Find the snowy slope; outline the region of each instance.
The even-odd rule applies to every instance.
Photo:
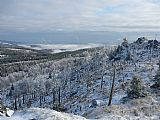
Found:
[[[58,84],[65,86],[61,91],[61,104],[68,110],[65,112],[71,113],[76,115],[80,115],[89,119],[110,120],[127,120],[125,119],[134,120],[142,119],[147,120],[153,119],[157,120],[160,119],[160,99],[159,94],[154,93],[150,87],[153,83],[153,79],[156,73],[158,67],[157,63],[159,62],[160,52],[159,54],[160,49],[149,49],[145,47],[148,46],[148,42],[143,41],[145,42],[141,44],[134,43],[130,44],[126,43],[121,46],[112,56],[115,60],[114,64],[116,65],[116,72],[114,92],[112,102],[112,106],[110,107],[107,106],[109,97],[109,94],[112,82],[113,67],[110,60],[108,60],[108,56],[102,54],[96,54],[104,51],[99,52],[93,51],[96,53],[88,55],[86,58],[74,58],[76,59],[70,58],[55,62],[53,61],[35,66],[34,66],[27,71],[29,71],[23,79],[15,84],[14,85],[17,89],[24,81],[28,81],[32,87],[32,90],[37,90],[40,92],[34,95],[39,97],[33,97],[32,93],[26,94],[25,99],[25,104],[21,104],[21,109],[25,109],[30,98],[32,98],[32,102],[31,107],[52,108],[52,94],[50,90],[47,93],[49,94],[44,95],[45,100],[41,101],[43,105],[40,105],[40,96],[44,92],[39,88],[43,88],[46,92],[49,87],[42,86],[48,82],[53,86],[52,81],[55,80],[56,86],[58,89]],[[22,119],[27,120],[32,118],[41,119],[46,119],[50,120],[55,119],[63,120],[64,119],[68,120],[73,119],[85,119],[83,118],[79,117],[68,114],[63,113],[59,113],[48,109],[32,108],[24,111],[20,111],[15,113],[11,118],[2,118],[5,120],[7,119],[12,120],[16,119],[17,120]],[[135,75],[140,76],[142,80],[147,93],[148,93],[148,97],[139,99],[136,99],[124,104],[121,103],[121,99],[126,96],[127,88],[129,88],[131,79]],[[12,107],[13,100],[5,97],[8,92],[4,92],[3,99],[6,105]],[[91,106],[94,99],[99,105]],[[50,78],[48,74],[49,72],[52,73]],[[123,90],[122,85],[126,85]],[[22,96],[18,99],[22,100]],[[103,84],[101,89],[101,83]],[[66,81],[64,83],[61,81]],[[36,87],[38,85],[41,87]]]
[[[48,109],[36,108],[32,108],[25,110],[16,112],[12,117],[0,117],[0,120],[86,120],[85,118],[78,116],[70,114],[65,113],[61,113],[53,110]]]

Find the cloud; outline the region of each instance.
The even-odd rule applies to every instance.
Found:
[[[132,1],[126,0],[33,0],[2,0],[0,3],[0,31],[25,31],[29,32],[48,31],[75,31],[75,30],[79,31],[83,30],[88,31],[86,30],[93,31],[155,31],[160,30],[160,5],[158,0],[136,0]]]

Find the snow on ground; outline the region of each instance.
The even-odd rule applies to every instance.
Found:
[[[0,57],[5,57],[7,55],[0,55]]]
[[[124,75],[124,83],[126,83],[126,90],[129,85],[130,84],[128,84],[134,75],[137,75],[141,77],[147,90],[149,93],[148,97],[139,99],[134,99],[125,104],[120,103],[121,98],[125,97],[126,95],[126,91],[122,90],[121,85],[123,77],[123,74],[118,74],[118,70],[117,73],[115,84],[115,89],[112,101],[112,106],[108,107],[107,105],[108,101],[108,94],[110,91],[112,81],[110,78],[109,74],[104,75],[104,84],[102,89],[100,88],[101,80],[102,79],[95,80],[93,85],[92,83],[87,92],[86,87],[84,84],[79,85],[79,89],[76,95],[76,96],[69,100],[64,103],[65,107],[70,105],[70,110],[69,108],[67,112],[83,116],[90,119],[109,120],[139,120],[137,119],[144,120],[148,120],[153,119],[157,120],[160,119],[160,99],[156,96],[159,96],[150,92],[152,92],[150,88],[150,86],[153,82],[152,80],[157,70],[158,66],[157,64],[159,59],[157,58],[153,59],[149,62],[147,56],[143,56],[143,59],[139,58],[139,62],[135,63],[137,68],[135,71],[135,65],[132,63],[126,64],[123,69]],[[48,109],[33,108],[25,111],[21,111],[17,112],[10,118],[4,118],[1,120],[15,120],[13,119],[19,120],[24,119],[22,120],[35,119],[33,118],[40,119],[45,119],[50,120],[54,119],[57,120],[61,120],[65,119],[67,120],[74,119],[78,120],[79,119],[85,119],[85,118],[74,116],[70,114],[56,112]],[[61,45],[61,48],[56,45],[40,45],[38,46],[32,47],[36,49],[36,47],[40,48],[41,49],[53,49],[74,50],[79,48],[81,49],[85,46],[79,45]],[[98,106],[94,107],[91,107],[92,101],[92,100],[96,100]],[[35,104],[34,102],[34,107],[38,107],[39,102],[38,100]],[[106,70],[107,73],[109,73],[114,70],[112,70],[111,68]],[[44,76],[38,76],[40,77],[36,79],[45,78],[45,76]],[[81,106],[81,111],[79,107],[79,106]],[[45,101],[49,101],[49,99]]]
[[[72,51],[82,49],[90,48],[102,46],[101,44],[37,44],[33,45],[19,45],[27,48],[29,48],[39,50],[45,50],[43,49],[53,50],[53,53],[56,53],[68,51]]]
[[[159,120],[160,118],[160,105],[159,100],[155,99],[157,98],[153,96],[147,96],[149,97],[138,99],[134,99],[125,104],[113,105],[112,105],[108,107],[107,106],[99,107],[89,113],[86,117],[91,119],[98,120]]]
[[[0,120],[86,120],[85,118],[78,116],[66,113],[63,113],[59,112],[49,109],[45,108],[47,109],[37,108],[29,108],[31,109],[22,110],[24,111],[19,111],[15,112],[15,114],[11,117],[0,117]]]
[[[18,51],[22,50],[23,49],[11,48],[6,48],[9,50]]]
[[[71,102],[70,100],[64,104],[67,106],[68,105],[72,105],[72,106],[67,112],[83,116],[90,119],[95,118],[102,120],[110,120],[111,118],[116,120],[119,119],[124,120],[129,118],[129,114],[122,114],[120,113],[122,112],[121,109],[126,109],[126,111],[124,110],[127,113],[127,110],[131,113],[134,112],[135,107],[132,107],[132,111],[128,110],[128,106],[130,106],[130,104],[123,106],[120,102],[121,98],[125,97],[127,93],[120,88],[120,84],[118,81],[120,78],[121,80],[123,76],[122,75],[118,76],[115,82],[115,93],[114,93],[112,102],[113,106],[119,105],[121,107],[115,108],[113,107],[108,109],[107,105],[108,101],[108,94],[104,91],[108,91],[109,93],[111,86],[111,80],[109,79],[110,77],[106,75],[107,76],[104,76],[105,85],[104,85],[102,90],[100,89],[100,85],[101,79],[96,80],[94,85],[92,86],[88,92],[87,94],[84,86],[82,86],[82,89],[76,94],[79,96],[81,96],[81,102],[75,98],[74,100],[73,98]],[[148,75],[152,72],[152,75],[155,74],[157,67],[156,62],[153,64],[156,69],[154,69],[151,71],[146,69],[145,70],[147,71],[142,71],[145,64],[143,66],[142,63],[140,63],[141,67],[140,65],[138,72],[137,70],[137,74],[140,74],[145,84],[149,83],[151,82],[148,77]],[[134,68],[133,70],[129,69],[133,67],[133,65],[129,66],[128,65],[124,71],[125,72],[127,76],[126,75],[125,82],[129,81],[128,80],[128,79],[132,79]],[[147,116],[142,115],[142,116],[134,116],[130,115],[133,119],[138,119],[142,117],[143,116],[147,119],[150,119],[151,117],[157,117],[156,115],[154,116],[149,117]],[[95,99],[97,102],[98,106],[95,108],[90,107],[93,99]],[[37,102],[31,107],[37,107],[39,106],[39,102],[37,99]],[[38,76],[37,79],[43,79],[47,76]],[[48,96],[46,99],[46,102],[51,100]],[[80,105],[82,110],[80,111],[78,106],[76,105]],[[108,111],[112,111],[111,112],[109,115]],[[13,117],[17,117],[19,116],[14,116],[16,115],[16,113]],[[114,111],[117,111],[117,113],[114,113]],[[47,116],[49,115],[46,111]],[[34,115],[36,114],[33,111]],[[93,92],[93,88],[95,89]],[[24,113],[24,111],[20,113]],[[141,106],[141,105],[142,104],[138,105]],[[124,117],[123,115],[124,115],[126,116]],[[30,113],[25,113],[28,114]],[[106,110],[107,108],[107,112]]]
[[[96,91],[96,94],[93,95],[95,100],[99,98],[98,103],[102,101],[106,101],[104,102],[105,104],[104,105],[100,105],[93,109],[89,108],[87,109],[85,114],[82,115],[86,117],[91,119],[94,118],[94,119],[107,120],[159,120],[160,118],[160,99],[156,96],[159,96],[159,94],[154,94],[150,88],[150,85],[154,83],[153,82],[152,80],[157,70],[158,65],[157,64],[158,61],[156,59],[151,63],[150,64],[154,66],[150,68],[149,68],[147,63],[145,61],[138,63],[137,64],[138,68],[136,73],[134,72],[134,68],[132,64],[129,65],[125,67],[124,72],[125,76],[124,83],[126,83],[130,81],[135,74],[139,76],[140,76],[143,81],[144,86],[145,86],[148,93],[148,96],[144,98],[138,99],[134,99],[130,101],[128,101],[128,103],[123,104],[120,102],[123,97],[127,96],[126,93],[126,91],[123,91],[120,87],[120,82],[117,81],[120,80],[121,80],[123,76],[117,76],[118,79],[116,79],[115,90],[112,101],[112,106],[110,107],[107,106],[108,99],[105,99],[97,93],[99,93],[100,92]],[[110,81],[107,76],[105,78],[104,76],[105,86],[107,86],[109,89],[111,84],[106,82]],[[98,86],[94,86],[97,90],[99,85]],[[101,81],[99,80],[98,80],[99,82]],[[127,84],[126,88],[128,86]]]

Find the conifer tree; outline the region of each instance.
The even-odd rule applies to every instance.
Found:
[[[145,97],[146,96],[144,92],[144,85],[143,87],[141,78],[137,77],[139,76],[134,76],[131,82],[130,89],[128,89],[127,93],[129,98],[134,98]]]
[[[150,87],[152,88],[159,88],[160,90],[160,61],[159,64],[159,68],[154,78],[155,83]]]

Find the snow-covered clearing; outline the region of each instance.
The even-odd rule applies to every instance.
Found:
[[[89,43],[91,44],[42,44],[28,45],[19,45],[27,48],[29,48],[39,50],[44,50],[45,49],[52,50],[52,53],[56,53],[68,51],[73,51],[81,49],[92,48],[96,47],[105,46],[101,44],[93,44]]]

